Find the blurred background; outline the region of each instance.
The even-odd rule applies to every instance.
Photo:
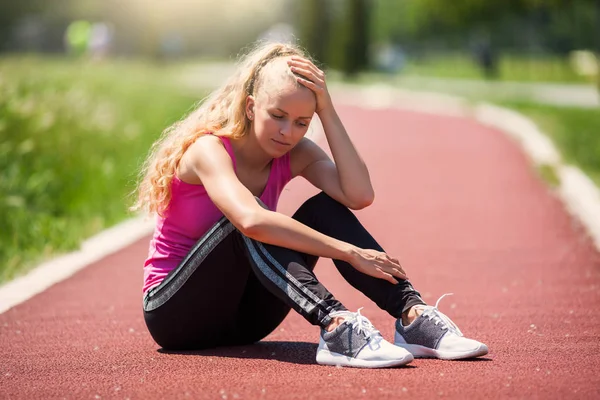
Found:
[[[566,160],[579,166],[600,184],[600,111],[599,106],[600,0],[261,0],[169,0],[0,0],[0,227],[0,282],[8,280],[52,254],[76,248],[85,238],[132,215],[127,211],[139,166],[161,131],[184,115],[230,72],[235,58],[256,40],[295,41],[304,46],[327,72],[330,80],[450,93],[474,102],[487,101],[513,108],[532,118],[556,143]],[[550,170],[540,172],[550,185],[558,183]]]
[[[204,0],[172,0],[167,3],[147,0],[24,0],[20,1],[0,0],[0,52],[32,52],[57,55],[104,57],[142,57],[150,61],[169,61],[193,58],[229,59],[254,39],[266,36],[286,40],[298,38],[323,65],[351,74],[368,69],[445,77],[468,78],[484,77],[511,80],[590,82],[596,73],[597,65],[589,52],[600,51],[600,6],[597,0],[461,0],[451,3],[441,0],[266,0],[259,3],[241,0],[216,1]]]

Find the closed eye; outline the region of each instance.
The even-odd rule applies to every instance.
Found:
[[[284,118],[284,116],[283,115],[271,114],[272,117],[279,120]],[[299,121],[298,120],[297,124],[302,127],[307,127],[308,125],[309,124]]]

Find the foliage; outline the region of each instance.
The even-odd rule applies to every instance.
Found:
[[[500,57],[498,66],[500,74],[499,80],[508,81],[531,82],[559,82],[586,83],[591,79],[577,74],[567,60],[561,57],[553,56],[533,56],[505,53]],[[462,53],[441,53],[425,57],[413,58],[408,61],[402,75],[406,77],[413,76],[470,79],[479,79],[483,78],[481,70],[471,55]]]
[[[600,33],[600,5],[593,0],[562,1],[558,0],[516,0],[512,1],[492,0],[459,0],[451,2],[443,0],[375,0],[375,15],[374,20],[375,34],[378,40],[389,40],[419,46],[435,44],[455,47],[468,45],[474,37],[491,39],[497,47],[535,51],[542,49],[553,52],[563,53],[580,48],[592,48],[600,46],[596,39]]]
[[[179,95],[180,89],[173,87],[167,71],[159,68],[130,63],[95,64],[31,57],[0,59],[0,188],[0,281],[10,278],[22,268],[49,254],[76,248],[83,239],[128,216],[129,194],[134,186],[136,171],[150,145],[164,128],[183,114],[194,100]]]
[[[297,25],[301,42],[317,60],[327,66],[341,71],[348,75],[353,75],[369,67],[369,52],[371,11],[370,0],[332,0],[328,1],[316,0],[309,0],[299,4],[299,14],[303,17],[298,20]]]

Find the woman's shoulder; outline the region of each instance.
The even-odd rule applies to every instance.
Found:
[[[222,140],[219,136],[212,134],[210,134],[206,133],[208,134],[203,134],[201,135],[194,141],[193,145],[195,145],[199,143],[203,144],[207,144],[218,145],[223,146]]]
[[[201,156],[207,154],[213,154],[213,152],[227,151],[226,147],[224,143],[223,139],[215,135],[209,134],[204,134],[196,139],[189,147],[189,152],[196,156]]]
[[[301,158],[308,152],[309,152],[312,147],[317,145],[313,141],[308,138],[304,137],[291,149],[292,150],[288,153],[291,160]]]
[[[203,135],[195,140],[186,151],[181,160],[180,167],[180,172],[184,173],[188,170],[197,172],[198,168],[204,169],[206,165],[218,166],[225,166],[232,162],[231,158],[222,140],[218,136],[212,135]]]

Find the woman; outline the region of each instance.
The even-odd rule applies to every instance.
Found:
[[[137,207],[159,214],[144,269],[144,317],[153,339],[165,349],[194,349],[254,343],[272,332],[292,308],[321,330],[316,360],[321,364],[376,368],[403,365],[418,357],[453,359],[481,356],[487,353],[486,345],[464,337],[455,325],[435,307],[427,306],[413,287],[398,260],[386,254],[349,209],[360,209],[372,204],[374,194],[367,169],[336,113],[326,86],[324,74],[296,47],[284,44],[263,44],[245,56],[228,82],[209,96],[200,107],[182,121],[169,128],[155,145],[142,173]],[[394,344],[387,342],[361,312],[349,312],[312,274],[318,257],[330,257],[344,278],[397,320]],[[296,176],[301,176],[323,191],[304,203],[291,218],[275,211],[279,196],[284,186]],[[315,113],[319,116],[333,155],[334,161],[305,135]]]

